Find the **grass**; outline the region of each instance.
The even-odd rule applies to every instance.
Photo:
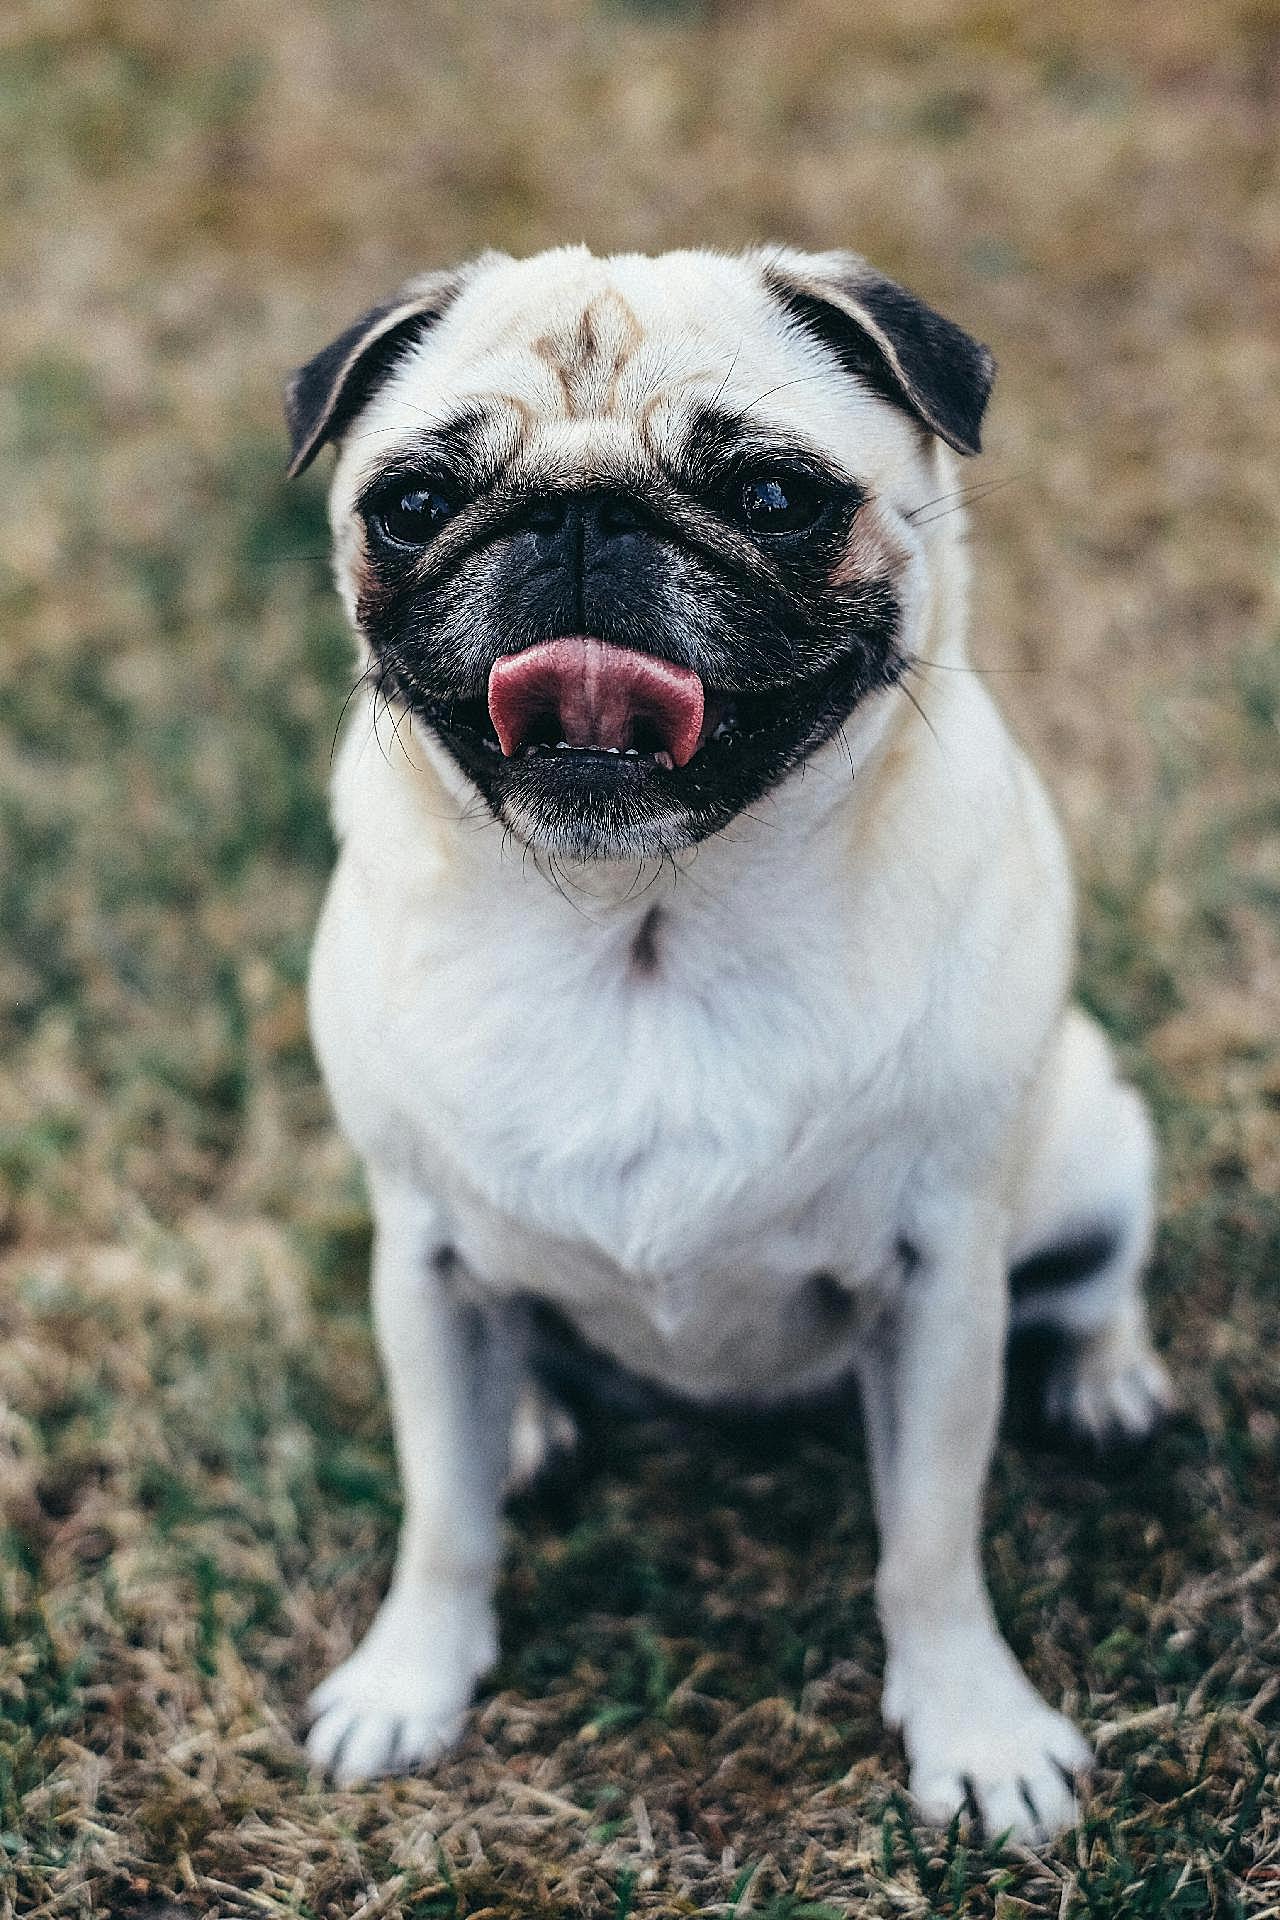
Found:
[[[5,496],[0,512],[0,1504],[0,1915],[484,1916],[989,1916],[991,1920],[1264,1915],[1280,1912],[1280,1051],[1280,663],[1274,560],[1275,13],[1266,5],[1064,8],[802,4],[435,6],[37,3],[0,40]],[[283,483],[278,378],[407,270],[495,243],[523,251],[565,236],[634,247],[766,236],[859,245],[991,339],[1003,364],[975,521],[976,653],[1058,793],[1082,869],[1081,987],[1155,1105],[1165,1146],[1164,1213],[1152,1300],[1186,1410],[1146,1458],[1113,1469],[1004,1444],[989,1499],[988,1562],[1001,1619],[1040,1683],[1101,1735],[1099,1776],[1079,1830],[1043,1857],[918,1833],[902,1796],[902,1758],[878,1727],[872,1528],[857,1436],[799,1431],[764,1447],[656,1426],[595,1435],[581,1469],[513,1510],[501,1595],[502,1655],[459,1753],[428,1778],[337,1794],[306,1773],[294,1739],[305,1692],[367,1623],[388,1567],[398,1500],[363,1296],[368,1224],[356,1171],[332,1131],[305,1040],[306,947],[331,851],[322,792],[350,657],[327,577],[321,484]]]

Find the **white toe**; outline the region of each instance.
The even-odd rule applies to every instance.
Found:
[[[448,1721],[424,1714],[396,1714],[355,1710],[341,1704],[322,1714],[312,1727],[307,1740],[307,1753],[315,1765],[329,1774],[339,1786],[348,1787],[383,1775],[413,1772],[432,1763],[455,1741],[461,1726],[461,1714]]]
[[[493,1632],[487,1598],[467,1589],[398,1590],[387,1600],[361,1646],[316,1688],[307,1706],[312,1723],[306,1744],[311,1760],[343,1786],[388,1773],[411,1772],[431,1763],[457,1739],[476,1682],[494,1658]]]
[[[1076,1821],[1078,1810],[1073,1780],[1088,1765],[1088,1749],[1082,1742],[1072,1747],[1073,1761],[1053,1754],[1045,1747],[1009,1758],[975,1754],[972,1768],[962,1773],[949,1769],[911,1769],[911,1793],[927,1823],[946,1826],[959,1811],[965,1826],[980,1822],[983,1838],[989,1843],[1004,1835],[1028,1844],[1043,1844]],[[1068,1743],[1059,1739],[1055,1744],[1065,1749]]]
[[[1115,1438],[1132,1442],[1145,1438],[1177,1402],[1168,1371],[1146,1343],[1133,1340],[1122,1344],[1099,1342],[1096,1347],[1066,1353],[1050,1378],[1046,1392],[1045,1411],[1052,1424],[1069,1427],[1100,1446]]]
[[[891,1662],[886,1699],[900,1719],[910,1764],[910,1790],[927,1822],[945,1827],[958,1812],[967,1824],[978,1823],[988,1842],[1005,1833],[1020,1841],[1039,1845],[1075,1821],[1077,1810],[1073,1781],[1091,1764],[1090,1748],[1078,1730],[1037,1695],[1002,1642],[990,1635],[983,1645],[972,1637],[955,1644],[953,1657],[939,1658],[944,1648],[934,1645],[921,1660]]]

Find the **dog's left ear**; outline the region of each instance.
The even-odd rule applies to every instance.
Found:
[[[980,426],[995,373],[994,357],[986,347],[853,253],[808,254],[786,250],[759,256],[768,288],[790,314],[829,348],[846,367],[895,404],[906,409],[959,453],[970,455],[980,452]]]
[[[391,300],[370,310],[291,376],[286,386],[285,413],[292,444],[288,478],[302,474],[325,444],[338,438],[372,394],[406,344],[422,335],[442,317],[463,284],[464,273],[453,271],[426,274],[407,283]]]

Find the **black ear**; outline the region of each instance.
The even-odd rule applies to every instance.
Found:
[[[956,451],[968,455],[980,452],[980,427],[996,369],[993,356],[985,346],[854,254],[807,255],[790,251],[765,257],[764,276],[769,289],[795,319],[824,343],[850,370],[892,402],[907,409]]]
[[[290,479],[303,472],[325,444],[338,438],[386,376],[403,346],[422,335],[441,317],[461,287],[463,276],[458,273],[435,273],[409,282],[389,301],[370,310],[291,376],[286,386],[285,413],[291,440]]]

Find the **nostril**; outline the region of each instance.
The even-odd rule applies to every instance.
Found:
[[[547,550],[559,554],[563,544],[565,559],[575,550],[581,559],[583,549],[606,545],[636,532],[643,525],[640,510],[622,495],[601,493],[559,495],[554,493],[529,501],[521,511],[521,525]]]
[[[625,497],[605,495],[596,502],[596,520],[601,534],[607,538],[636,531],[641,524],[640,517],[635,507]]]
[[[565,499],[548,498],[530,503],[524,515],[525,523],[530,529],[545,534],[554,534],[560,531],[564,524],[568,510],[568,503]]]

